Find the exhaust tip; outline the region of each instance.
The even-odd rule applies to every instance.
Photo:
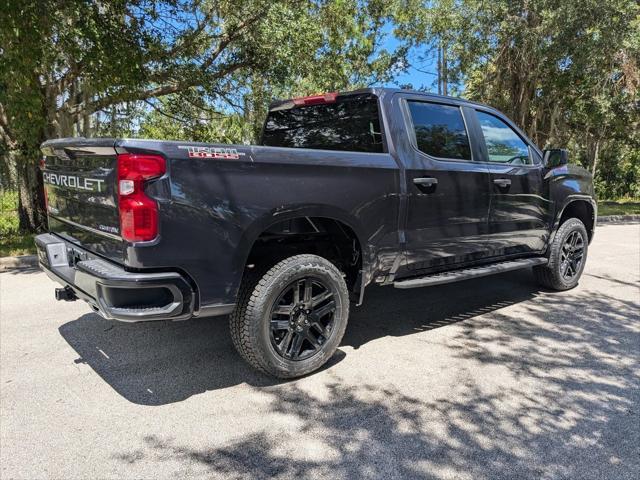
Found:
[[[76,297],[74,290],[67,286],[63,288],[55,288],[55,296],[56,300],[61,301],[73,301],[77,300],[77,295]]]

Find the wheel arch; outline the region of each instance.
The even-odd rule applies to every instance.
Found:
[[[551,242],[561,225],[570,218],[578,218],[585,226],[589,239],[589,244],[592,241],[595,231],[597,215],[597,205],[594,199],[589,196],[570,196],[565,201],[559,210],[555,218],[553,234],[550,240]]]
[[[275,209],[257,219],[244,231],[234,255],[233,263],[235,271],[239,272],[237,283],[234,287],[234,291],[237,292],[243,274],[248,263],[251,259],[252,252],[255,252],[256,245],[263,235],[275,227],[281,224],[303,220],[313,226],[315,218],[333,222],[345,229],[347,236],[351,236],[355,239],[359,251],[358,279],[353,282],[353,292],[359,294],[364,287],[364,282],[370,263],[370,252],[366,242],[363,228],[357,218],[338,208],[322,205],[300,205],[298,206]]]

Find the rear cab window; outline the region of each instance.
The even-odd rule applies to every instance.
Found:
[[[267,146],[377,153],[383,153],[384,149],[377,95],[366,94],[338,96],[335,102],[296,106],[285,108],[275,108],[270,111],[265,122],[261,144]]]
[[[420,151],[430,156],[443,159],[465,160],[472,161],[470,144],[461,110],[456,106],[420,101],[411,101],[407,102],[414,130],[416,146]]]

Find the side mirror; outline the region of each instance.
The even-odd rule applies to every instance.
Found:
[[[543,151],[543,164],[549,168],[553,168],[568,164],[568,151],[565,149],[547,149]]]

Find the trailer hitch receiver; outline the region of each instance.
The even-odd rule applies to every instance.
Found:
[[[55,296],[56,300],[61,301],[73,301],[77,300],[77,295],[76,297],[74,290],[67,286],[63,288],[55,288]]]

